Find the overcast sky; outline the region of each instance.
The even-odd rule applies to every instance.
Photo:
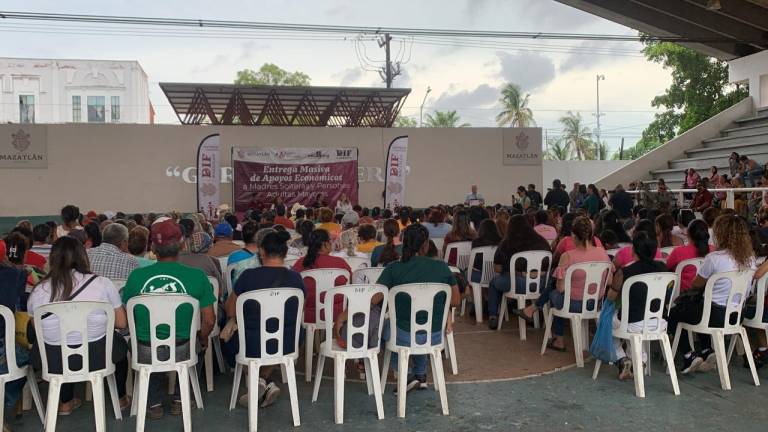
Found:
[[[509,81],[519,84],[529,94],[535,120],[550,135],[561,133],[558,118],[569,110],[580,111],[588,126],[595,128],[596,74],[606,75],[600,86],[602,135],[613,151],[624,136],[628,147],[634,143],[655,112],[649,102],[670,84],[669,72],[641,57],[639,43],[508,41],[504,47],[477,47],[477,42],[417,39],[393,44],[393,57],[402,51],[404,73],[395,80],[395,86],[412,88],[402,113],[418,119],[419,109],[427,87],[433,88],[425,103],[424,114],[437,110],[458,110],[462,120],[476,126],[495,126],[500,86]],[[177,121],[157,82],[231,82],[238,70],[272,62],[288,70],[299,70],[309,74],[314,85],[384,86],[377,73],[362,69],[357,53],[364,49],[371,61],[383,60],[383,51],[372,41],[356,45],[353,35],[324,38],[300,34],[297,40],[250,34],[243,37],[139,36],[134,32],[74,30],[70,24],[66,32],[82,34],[42,33],[68,25],[10,21],[0,21],[1,56],[13,57],[70,58],[138,60],[149,76],[151,100],[157,112],[158,123],[173,123]],[[631,34],[635,31],[550,0],[391,0],[385,3],[362,0],[214,1],[128,0],[120,2],[4,0],[2,10],[209,19],[229,19],[270,22],[513,31]]]

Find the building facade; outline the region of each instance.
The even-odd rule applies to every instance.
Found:
[[[137,61],[38,59],[0,58],[0,123],[137,123],[142,124],[153,123],[154,113],[149,100],[148,77]]]

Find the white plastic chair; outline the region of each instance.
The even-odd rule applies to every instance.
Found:
[[[259,399],[258,389],[259,385],[259,369],[264,366],[279,365],[285,369],[284,374],[288,382],[293,422],[294,427],[300,426],[300,422],[294,363],[299,354],[299,333],[304,304],[304,294],[300,289],[292,288],[276,288],[251,291],[238,296],[236,304],[236,315],[240,328],[238,332],[239,344],[239,351],[236,357],[235,375],[230,399],[229,410],[235,409],[244,365],[248,370],[249,389],[248,393],[249,432],[257,432]],[[260,357],[247,357],[246,352],[246,338],[244,308],[249,301],[257,302],[260,306]],[[296,329],[293,350],[291,354],[284,354],[284,334],[285,322],[289,317],[285,316],[285,305],[292,299],[296,299],[297,307],[297,313],[295,317]],[[267,331],[267,323],[271,320],[276,320],[277,328],[275,332],[271,333]],[[267,349],[267,344],[271,340],[276,346],[276,352],[270,353]]]
[[[374,396],[377,410],[377,415],[380,420],[384,418],[382,394],[378,378],[380,372],[378,362],[378,354],[380,350],[380,343],[384,320],[385,310],[380,312],[376,342],[373,348],[369,348],[369,326],[372,325],[370,311],[372,298],[379,293],[386,299],[387,289],[384,285],[370,284],[357,284],[348,286],[331,288],[327,293],[323,305],[326,316],[332,316],[334,307],[334,296],[344,296],[347,301],[347,309],[348,316],[346,338],[346,348],[341,348],[334,339],[329,337],[322,343],[320,347],[312,399],[313,404],[317,399],[326,357],[334,359],[334,388],[335,420],[336,424],[343,424],[345,367],[347,359],[363,359],[365,365],[368,394]],[[326,334],[331,336],[333,328],[333,320],[326,320],[325,326]],[[363,320],[359,325],[353,324],[353,316]],[[355,336],[361,341],[360,345],[355,346]],[[386,301],[381,305],[386,308]]]
[[[366,268],[361,268],[353,272],[352,279],[352,284],[373,284],[377,283],[378,279],[383,271],[384,271],[384,267],[368,267]]]
[[[682,329],[688,331],[691,338],[693,333],[709,334],[711,338],[713,347],[716,357],[721,386],[723,390],[731,390],[731,386],[725,344],[725,335],[732,335],[731,350],[735,345],[735,337],[740,336],[743,348],[745,352],[755,385],[760,386],[749,342],[745,328],[741,324],[741,314],[744,303],[751,286],[751,282],[754,275],[754,270],[742,271],[733,271],[717,273],[709,278],[704,289],[704,308],[700,323],[694,324],[680,323],[677,327],[672,348],[673,354],[676,353]],[[709,327],[711,311],[713,289],[716,282],[722,279],[729,279],[731,286],[726,304],[724,328],[715,328]]]
[[[742,326],[752,328],[758,331],[764,331],[768,337],[768,322],[763,322],[763,317],[765,310],[765,298],[768,285],[768,274],[760,278],[756,283],[755,300],[755,315],[751,318],[744,318],[742,322]],[[728,361],[729,363],[735,347],[735,338],[732,338],[728,353]],[[746,354],[750,356],[752,354]]]
[[[678,276],[675,280],[674,286],[671,294],[670,301],[667,308],[667,315],[669,315],[669,312],[676,302],[675,301],[680,294],[681,288],[681,283],[682,273],[684,269],[690,266],[694,266],[696,273],[703,263],[704,259],[702,258],[695,258],[682,261],[676,266],[675,273]]]
[[[472,289],[473,299],[477,324],[481,323],[483,320],[482,304],[483,305],[482,289],[488,287],[490,281],[495,274],[494,269],[494,256],[497,246],[484,246],[486,247],[472,248],[470,253],[470,257],[467,269],[467,278]],[[472,282],[473,267],[478,255],[482,256],[482,266],[480,270],[481,273],[479,282]]]
[[[214,391],[213,372],[213,355],[215,354],[220,370],[226,371],[227,367],[223,357],[219,336],[220,332],[218,324],[218,307],[214,303],[214,310],[215,318],[213,328],[208,338],[209,342],[205,352],[204,359],[206,374],[206,383],[208,392]],[[220,290],[217,278],[209,276],[208,279],[212,286],[214,297],[218,299]]]
[[[570,321],[575,354],[578,367],[584,367],[583,349],[587,348],[588,336],[587,331],[589,326],[583,321],[599,319],[600,310],[600,301],[607,285],[612,267],[611,262],[583,262],[571,265],[567,268],[564,281],[565,285],[563,309],[557,309],[548,305],[544,308],[545,324],[545,333],[542,344],[541,352],[542,356],[546,351],[548,341],[551,335],[553,318],[556,316]],[[585,279],[581,310],[576,312],[570,312],[570,306],[573,274],[578,271],[585,273]]]
[[[123,289],[126,283],[126,279],[110,279],[110,280],[118,291],[118,292],[122,292]]]
[[[606,250],[606,253],[609,257],[612,262],[619,251],[621,249],[617,248],[616,249],[612,249]]]
[[[314,349],[314,340],[315,332],[324,328],[326,319],[333,321],[333,316],[326,318],[322,307],[327,291],[335,286],[335,280],[339,277],[345,277],[348,285],[351,277],[348,271],[344,269],[312,269],[301,272],[302,279],[306,278],[313,279],[315,283],[315,323],[301,322],[306,331],[305,352],[305,376],[306,382],[311,382],[312,372],[312,364]]]
[[[299,257],[295,258],[288,258],[284,259],[284,266],[289,269],[293,269],[293,267],[298,260],[303,259],[302,257]]]
[[[644,378],[642,355],[644,342],[659,341],[662,353],[670,372],[670,376],[675,396],[680,394],[670,342],[667,333],[667,324],[663,317],[667,288],[670,283],[674,283],[678,277],[675,273],[665,272],[639,275],[628,278],[623,284],[621,302],[622,309],[619,327],[613,330],[613,337],[628,340],[631,347],[636,397],[645,397]],[[629,324],[630,289],[637,289],[645,287],[647,291],[643,318],[641,322]],[[597,378],[602,361],[597,358],[593,373],[593,380]]]
[[[503,319],[508,314],[507,299],[512,299],[516,300],[518,308],[523,308],[528,300],[535,300],[539,298],[542,287],[546,287],[549,279],[549,272],[552,266],[552,254],[548,251],[527,251],[514,254],[510,260],[510,268],[511,290],[503,294],[498,315],[498,323],[497,330],[501,330]],[[517,293],[516,288],[516,280],[515,271],[517,260],[525,260],[526,264],[525,289],[525,293],[521,294]],[[526,338],[527,323],[523,318],[518,317],[519,325],[520,340],[525,342]],[[538,311],[534,316],[536,324],[538,322]],[[531,273],[536,272],[536,277],[532,278]]]
[[[234,287],[234,276],[237,270],[237,264],[232,264],[234,265],[229,265],[224,268],[224,272],[223,277],[225,281],[225,286],[227,298],[233,293]]]
[[[220,257],[216,257],[216,258],[219,262],[220,269],[221,271],[225,271],[227,269],[228,265],[228,256],[224,256]]]
[[[383,363],[381,379],[381,392],[385,392],[387,375],[390,365],[391,355],[394,350],[398,355],[398,375],[397,382],[398,388],[397,399],[398,403],[397,416],[404,419],[406,410],[406,393],[408,361],[411,355],[430,355],[434,385],[439,394],[443,415],[449,415],[446,387],[441,352],[444,348],[444,338],[437,344],[432,344],[432,323],[437,312],[434,308],[435,297],[442,294],[445,298],[445,304],[442,313],[442,322],[440,328],[444,331],[447,321],[451,298],[451,287],[445,284],[431,283],[416,283],[397,286],[389,290],[387,298],[390,315],[390,338],[387,342]],[[398,345],[396,321],[393,317],[397,316],[396,300],[399,295],[410,297],[410,344],[406,346]],[[425,312],[429,318],[425,323],[418,323],[416,317],[419,312]],[[426,339],[424,343],[419,343],[416,338],[417,334],[426,334]]]
[[[45,417],[43,404],[34,370],[29,366],[18,366],[15,347],[15,317],[13,312],[7,307],[0,305],[0,314],[5,324],[5,330],[4,339],[6,343],[5,350],[5,358],[8,370],[6,374],[0,375],[0,401],[4,401],[6,383],[14,381],[26,377],[28,386],[41,422],[45,425]],[[0,419],[4,419],[4,403],[0,403]]]
[[[447,244],[443,260],[450,265],[449,259],[453,253],[456,257],[456,261],[453,265],[463,271],[466,271],[470,261],[471,247],[471,241],[466,241],[462,242],[454,242]]]
[[[456,349],[455,345],[454,332],[447,333],[446,331],[445,335],[446,341],[446,348],[444,352],[445,357],[450,360],[452,372],[453,376],[458,374],[458,364],[456,354]],[[453,273],[456,274],[461,272],[458,268],[453,266],[449,266],[449,270]],[[455,324],[455,308],[451,308],[451,315]]]
[[[190,383],[193,390],[198,409],[203,409],[202,399],[196,366],[198,362],[196,335],[199,329],[199,304],[196,298],[183,294],[150,294],[132,297],[127,304],[127,310],[132,350],[131,355],[131,367],[135,370],[134,397],[132,402],[131,415],[136,415],[136,432],[144,432],[150,376],[151,373],[177,372],[183,417],[184,432],[191,432],[191,406]],[[176,359],[176,312],[179,307],[192,308],[192,317],[189,332],[189,360]],[[137,307],[147,308],[149,320],[151,363],[138,362],[139,343],[136,330],[135,311]],[[160,326],[167,327],[170,336],[165,339],[158,339],[157,330]],[[165,360],[159,358],[158,352],[161,347],[166,347],[169,355]]]
[[[666,260],[672,252],[676,247],[674,246],[669,246],[671,247],[666,247],[660,248],[660,250],[663,260]]]
[[[431,241],[435,244],[438,254],[438,258],[442,260],[443,259],[443,255],[444,237],[440,237],[436,238],[430,238]]]
[[[362,268],[366,268],[370,266],[370,257],[352,256],[353,257],[345,256],[344,259],[350,267],[353,273],[357,270]]]
[[[68,301],[64,302],[56,302],[41,306],[34,311],[35,329],[43,329],[42,317],[49,312],[58,318],[61,347],[61,355],[62,373],[56,374],[49,371],[46,349],[39,349],[42,362],[42,378],[49,382],[45,422],[45,431],[55,431],[61,385],[67,383],[90,382],[93,394],[96,432],[106,431],[105,400],[103,382],[106,377],[116,419],[122,419],[114,373],[115,369],[111,356],[114,331],[114,310],[111,304],[104,302],[80,301]],[[90,371],[88,335],[88,315],[100,313],[106,314],[105,358],[105,368]],[[68,334],[79,334],[83,343],[75,347],[66,345]],[[72,356],[80,356],[83,366],[78,370],[71,370],[69,361]]]

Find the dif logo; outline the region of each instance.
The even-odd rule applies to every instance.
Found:
[[[351,156],[352,149],[345,149],[341,150],[337,149],[336,152],[337,157],[343,157],[347,158]]]

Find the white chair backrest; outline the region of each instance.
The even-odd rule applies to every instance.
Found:
[[[763,323],[763,316],[765,309],[765,304],[766,289],[768,286],[768,273],[762,277],[756,282],[755,301],[755,313],[753,318],[744,320],[745,322],[749,321],[749,322],[754,324]],[[7,334],[7,328],[6,331]]]
[[[238,269],[237,264],[233,264],[226,267],[224,272],[224,276],[226,287],[227,297],[232,294],[234,287],[234,283],[236,282],[235,277]]]
[[[532,295],[541,293],[542,287],[547,287],[549,270],[552,270],[552,254],[548,251],[527,251],[514,254],[510,260],[510,275],[515,275],[516,263],[520,260],[524,260],[526,264],[526,272],[525,281],[526,295]],[[512,293],[515,293],[515,278],[512,277],[513,284]],[[531,276],[535,273],[535,277]]]
[[[574,273],[580,272],[585,275],[582,299],[582,304],[580,313],[596,317],[599,313],[599,302],[609,281],[612,264],[609,262],[583,262],[571,265],[567,268],[564,281],[565,285],[564,300],[563,310],[570,312],[570,305],[572,289],[572,285]]]
[[[463,242],[457,242],[449,243],[446,247],[445,253],[443,258],[445,262],[450,264],[449,260],[453,252],[456,257],[456,261],[454,265],[463,271],[469,266],[471,250],[471,241],[465,241]]]
[[[24,373],[20,371],[16,358],[15,345],[15,313],[5,306],[0,305],[0,316],[3,320],[5,325],[4,339],[5,343],[5,359],[8,370],[7,374],[8,378],[24,376]]]
[[[606,250],[606,253],[609,257],[612,262],[613,260],[620,249],[616,248],[617,249],[612,249]]]
[[[384,270],[384,267],[369,267],[365,268],[359,268],[353,272],[352,281],[353,284],[373,284],[377,283],[379,277]]]
[[[241,240],[233,240],[232,242],[237,245],[243,247],[245,247],[245,242]]]
[[[378,345],[374,348],[368,349],[369,330],[371,315],[371,301],[374,295],[381,294],[386,298],[387,292],[386,286],[375,284],[355,284],[341,287],[334,287],[328,291],[322,306],[325,310],[325,316],[332,316],[334,307],[334,297],[343,296],[347,303],[346,309],[347,313],[346,349],[342,350],[350,354],[363,354],[370,350],[378,351]],[[382,310],[379,318],[377,340],[380,340],[386,310]],[[325,329],[327,335],[333,335],[333,320],[326,320]],[[362,318],[363,322],[354,322]],[[386,301],[381,305],[386,308]],[[354,343],[361,340],[359,344]]]
[[[675,248],[675,246],[669,246],[671,247],[666,247],[660,248],[661,254],[663,259],[666,260]]]
[[[651,273],[633,276],[624,281],[622,289],[621,306],[622,307],[619,331],[628,334],[630,298],[630,291],[633,289],[637,290],[645,288],[647,291],[644,309],[642,336],[650,334],[657,334],[667,331],[661,324],[663,318],[664,306],[668,286],[676,282],[677,274],[670,272],[660,272],[658,273]],[[641,333],[634,330],[632,333]]]
[[[218,302],[220,292],[219,280],[214,277],[208,275],[208,279],[212,286],[212,289],[214,297]],[[214,304],[214,311],[216,311],[216,313],[218,309]]]
[[[471,248],[470,258],[468,268],[472,268],[475,265],[477,256],[480,255],[482,258],[482,266],[479,270],[481,271],[481,278],[479,283],[482,285],[487,285],[495,274],[494,269],[494,257],[497,247],[495,246],[484,246],[486,247]],[[471,273],[470,269],[467,273]],[[468,275],[471,279],[471,274]]]
[[[289,269],[292,269],[296,262],[303,258],[304,257],[300,257],[298,258],[294,258],[288,259],[287,257],[284,261],[284,266]]]
[[[50,381],[49,376],[62,376],[65,382],[75,382],[87,380],[89,373],[102,371],[105,376],[114,372],[114,364],[110,361],[106,361],[104,369],[91,371],[89,363],[88,322],[90,314],[106,314],[106,339],[105,352],[110,360],[111,356],[114,330],[114,310],[111,304],[105,302],[83,301],[66,301],[50,303],[42,306],[34,310],[34,321],[36,329],[43,329],[42,323],[43,315],[50,313],[56,316],[59,322],[59,332],[61,344],[61,354],[62,374],[51,374],[48,367],[49,363],[45,349],[39,349],[43,367],[43,378]],[[82,368],[78,370],[70,370],[69,361],[71,356],[79,356],[82,360]],[[68,346],[67,341],[67,336],[75,333],[80,335],[82,343],[78,346]],[[38,335],[40,345],[43,346],[42,330]],[[46,319],[52,319],[52,315]]]
[[[298,344],[304,306],[304,293],[298,288],[275,288],[250,291],[237,297],[236,308],[236,318],[243,331],[238,331],[239,349],[237,357],[240,362],[248,358],[246,354],[246,344],[247,332],[243,323],[245,323],[244,310],[247,302],[255,302],[259,304],[259,319],[261,332],[260,339],[260,360],[280,359],[284,357],[284,331],[286,319],[295,318],[295,329],[293,355],[298,356]],[[285,315],[286,305],[290,301],[296,301],[297,314],[294,318]],[[276,350],[272,352],[267,351],[267,344],[270,340],[276,344]],[[266,330],[275,328],[275,323],[277,327],[273,333]]]
[[[435,244],[437,252],[438,252],[438,257],[443,260],[443,252],[444,240],[443,236],[438,238],[430,238],[431,241]]]
[[[381,243],[385,242],[385,237],[383,228],[377,228],[376,241],[381,242]]]
[[[199,328],[199,303],[197,299],[185,294],[148,294],[132,297],[127,304],[127,310],[131,342],[131,346],[138,346],[136,327],[136,309],[145,310],[148,315],[150,335],[151,362],[152,368],[165,367],[172,371],[177,363],[190,362],[195,358],[196,348],[196,335]],[[177,328],[176,317],[178,309],[182,307],[186,309],[190,308],[192,316],[189,333],[190,353],[190,359],[176,360],[176,342]],[[158,352],[160,347],[167,347],[170,356],[165,360],[159,359]],[[170,337],[163,339],[158,339],[158,330],[161,326],[167,330]],[[131,350],[132,364],[138,364],[138,349]]]
[[[291,254],[287,254],[285,258],[285,260],[293,260],[294,262],[302,257],[301,255]]]
[[[741,318],[742,308],[748,294],[751,290],[752,286],[752,281],[755,271],[751,270],[742,271],[736,270],[726,272],[716,273],[708,279],[704,291],[704,308],[701,321],[699,325],[708,325],[711,312],[711,307],[714,287],[717,281],[723,279],[728,279],[731,286],[727,297],[724,330],[727,331],[738,331],[741,324]]]
[[[410,310],[405,313],[410,313],[410,347],[427,348],[432,346],[433,322],[438,311],[433,308],[437,296],[444,296],[445,302],[442,312],[441,332],[446,326],[451,298],[451,288],[448,284],[432,283],[414,283],[396,286],[390,290],[387,297],[389,313],[393,317],[398,317],[396,299],[400,296],[408,296],[410,300]],[[390,319],[390,328],[392,337],[397,334],[396,319]],[[426,334],[426,339],[424,343],[418,343],[417,334]],[[435,345],[443,345],[445,337],[443,337],[440,344]],[[425,312],[427,319],[422,320]]]
[[[671,295],[670,300],[668,307],[668,311],[670,310],[676,298],[680,295],[681,287],[682,274],[684,270],[690,267],[694,267],[695,271],[698,272],[698,270],[701,266],[704,260],[703,258],[694,258],[692,259],[684,260],[678,263],[675,270],[675,273],[677,276]]]
[[[301,272],[302,279],[307,278],[313,279],[315,283],[315,324],[319,326],[325,323],[325,315],[322,307],[327,291],[335,286],[335,282],[338,277],[343,277],[347,279],[345,285],[350,283],[351,276],[347,270],[343,269],[312,269]],[[331,321],[334,319],[331,316]]]
[[[222,256],[224,257],[219,257],[215,258],[219,261],[220,270],[223,271],[228,268],[228,256]]]
[[[353,273],[357,270],[362,268],[366,268],[370,266],[370,257],[354,256],[350,257],[346,256],[344,259],[350,267]]]
[[[117,290],[118,292],[122,292],[123,289],[126,284],[126,279],[118,279],[114,278],[116,279],[110,279],[110,280],[113,284]]]

